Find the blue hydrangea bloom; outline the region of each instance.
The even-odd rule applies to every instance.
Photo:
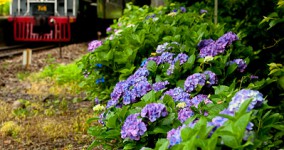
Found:
[[[200,48],[200,57],[205,58],[203,57],[210,56],[215,56],[221,53],[225,53],[224,52],[227,46],[231,45],[233,41],[239,40],[238,39],[237,35],[232,32],[228,32],[219,38],[218,40],[214,41],[212,39],[206,40],[202,40],[198,45],[199,50]]]
[[[222,42],[222,45],[228,46],[232,44],[232,42],[238,40],[239,39],[236,34],[230,31],[230,32],[225,33],[224,35],[219,38],[216,42],[217,44],[221,44]]]
[[[208,82],[207,81],[208,84],[206,85],[210,86],[214,85],[218,83],[218,81],[217,77],[215,73],[211,71],[206,71],[202,74],[204,74],[208,76],[207,80]]]
[[[121,138],[125,139],[128,138],[132,140],[136,140],[136,141],[140,140],[140,138],[147,130],[146,124],[140,119],[138,118],[139,114],[140,113],[135,113],[137,114],[132,114],[127,117],[122,127],[121,132]]]
[[[172,97],[175,102],[186,102],[190,100],[190,94],[189,94],[182,89],[183,88],[177,87],[173,89],[171,89],[169,90],[164,93],[164,95],[168,95]],[[163,98],[165,96],[162,96],[162,100]]]
[[[174,73],[174,71],[175,65],[173,64],[171,64],[167,70],[167,75],[170,75]]]
[[[173,129],[168,132],[167,134],[167,138],[169,141],[169,147],[173,146],[182,142],[181,133],[182,126],[181,128],[181,126],[176,129]]]
[[[210,39],[206,39],[201,41],[200,41],[197,46],[198,46],[198,49],[201,49],[209,45],[210,44],[216,42],[214,40]]]
[[[201,14],[206,13],[208,13],[208,11],[204,9],[201,9],[199,13]]]
[[[198,106],[202,101],[206,104],[212,103],[212,102],[209,98],[208,100],[208,95],[200,94],[197,95],[190,100],[188,105],[191,106],[196,106],[194,107],[198,108]]]
[[[96,64],[96,67],[101,68],[102,68],[102,64]]]
[[[194,112],[188,107],[184,108],[180,110],[179,109],[178,115],[178,119],[179,119],[181,123],[183,123],[189,118],[194,115]]]
[[[238,65],[237,70],[241,72],[244,72],[247,66],[246,62],[242,59],[235,59],[233,60],[228,62],[228,64],[234,64],[234,63]]]
[[[167,84],[168,86],[169,82],[167,81],[161,81],[163,82],[158,82],[153,84],[153,90],[158,91],[159,91],[165,88]]]
[[[167,63],[171,64],[173,61],[174,53],[167,52],[163,52],[161,56],[161,63]]]
[[[186,8],[184,7],[180,7],[181,12],[185,13],[186,12]]]
[[[156,51],[157,54],[160,54],[169,49],[166,47],[170,44],[166,42],[167,43],[162,44],[157,46]]]
[[[117,106],[119,102],[118,100],[114,100],[112,99],[108,101],[106,107],[107,108],[109,108],[113,106]]]
[[[166,111],[166,106],[164,104],[156,103],[150,103],[152,104],[147,104],[141,111],[141,117],[147,118],[152,122],[156,121],[158,118],[167,116],[168,114],[167,109]]]
[[[93,51],[97,48],[102,45],[102,41],[98,40],[93,40],[95,41],[91,41],[88,45],[88,51],[92,52]]]
[[[249,111],[253,109],[254,107],[259,106],[263,103],[264,99],[262,94],[259,91],[246,89],[242,89],[236,93],[232,99],[233,100],[229,103],[228,110],[236,112],[240,107],[243,102],[247,100],[252,99],[252,101],[249,105],[247,109],[247,111]]]
[[[183,53],[179,53],[174,59],[174,63],[176,63],[178,60],[180,65],[181,65],[185,63],[188,59],[188,55],[187,55]]]
[[[100,78],[96,80],[96,84],[102,83],[105,82],[104,77],[103,77],[101,78]]]
[[[196,74],[191,75],[188,77],[187,78],[184,84],[185,91],[190,92],[194,91],[197,87],[198,85],[203,86],[205,85],[206,77],[204,74],[198,73],[194,73]]]

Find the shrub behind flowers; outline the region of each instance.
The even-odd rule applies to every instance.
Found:
[[[105,82],[101,85],[97,85],[102,95],[109,94],[101,102],[106,102],[106,108],[99,117],[90,120],[98,120],[102,125],[90,127],[89,132],[95,139],[90,148],[101,145],[106,149],[184,149],[232,148],[237,149],[244,148],[253,149],[263,147],[261,135],[269,134],[272,127],[267,124],[258,124],[266,122],[277,123],[281,115],[275,115],[271,118],[265,118],[268,107],[265,102],[265,98],[257,89],[263,85],[263,81],[245,82],[245,78],[250,78],[251,74],[246,71],[246,67],[254,56],[250,48],[243,45],[237,35],[232,32],[224,32],[221,25],[214,26],[210,21],[203,20],[200,14],[188,11],[168,11],[163,12],[156,15],[157,19],[150,20],[146,16],[146,21],[137,21],[133,28],[126,28],[120,32],[118,36],[114,35],[113,39],[105,41],[102,46],[98,47],[82,61],[86,64],[102,64],[102,70],[94,70],[98,68],[84,66],[92,71],[91,76],[104,76]]]

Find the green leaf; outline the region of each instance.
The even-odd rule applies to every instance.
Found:
[[[237,69],[238,65],[235,63],[231,64],[230,64],[227,70],[226,74],[229,75],[235,71]]]
[[[222,141],[223,141],[225,145],[229,146],[231,148],[238,148],[240,146],[237,139],[233,136],[229,135],[222,135],[224,136],[220,136],[222,137]]]
[[[184,65],[183,63],[184,70],[188,70],[192,69],[193,65],[195,61],[196,57],[193,53],[188,59],[186,63]]]
[[[161,133],[165,134],[166,133],[172,128],[171,126],[167,126],[163,125],[163,126],[160,127],[160,126],[154,128],[154,130],[152,132],[156,134]]]
[[[145,102],[154,102],[155,100],[155,93],[153,90],[149,92],[142,97],[141,100]]]
[[[245,100],[241,105],[238,111],[237,111],[235,116],[237,117],[235,118],[238,118],[245,114],[250,103],[251,103],[252,99],[247,99],[249,100]]]
[[[166,139],[159,139],[157,142],[154,150],[167,150],[168,149],[169,141]]]
[[[135,143],[129,143],[125,145],[124,144],[123,150],[131,150],[135,149],[136,145]]]
[[[186,141],[190,139],[190,138],[194,132],[193,129],[189,128],[190,127],[186,127],[181,130],[181,135],[182,141]]]
[[[244,133],[248,124],[250,120],[250,117],[251,113],[247,113],[243,115],[233,123],[233,129],[236,134],[239,135],[238,137],[240,141],[242,140]]]
[[[153,73],[156,73],[157,67],[157,66],[156,62],[155,62],[151,60],[151,61],[148,62],[147,67],[148,70]]]
[[[169,107],[173,109],[175,109],[175,103],[171,96],[167,95],[165,95],[163,99],[164,104],[165,104]]]
[[[169,125],[173,124],[175,117],[175,113],[170,113],[167,117],[163,118],[161,122],[161,125],[166,126],[164,125]]]
[[[104,138],[108,138],[115,139],[119,138],[121,134],[120,135],[120,130],[110,130],[106,132],[106,135],[104,135]]]
[[[117,125],[117,117],[118,116],[114,115],[110,117],[106,123],[106,126],[110,128],[115,128]]]

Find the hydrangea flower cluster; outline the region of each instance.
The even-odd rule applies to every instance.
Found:
[[[213,102],[208,98],[208,95],[200,94],[197,95],[190,100],[188,105],[191,106],[196,106],[194,107],[198,108],[198,105],[202,102],[204,102],[206,105]]]
[[[192,75],[191,75],[188,77],[187,78],[185,81],[184,85],[185,91],[190,92],[194,91],[197,87],[198,85],[203,86],[205,85],[206,77],[207,76],[201,73],[196,73]]]
[[[218,83],[217,75],[213,72],[211,71],[206,70],[208,71],[203,72],[203,75],[204,73],[207,77],[208,75],[207,84],[208,82],[207,86],[209,87]]]
[[[106,32],[111,32],[112,30],[111,26],[110,28],[109,26],[106,30]]]
[[[168,95],[172,97],[175,102],[185,102],[189,101],[190,97],[190,94],[189,94],[182,89],[183,88],[177,87],[176,88],[168,90],[169,91],[166,91],[162,97],[163,100],[164,95]]]
[[[192,75],[188,76],[184,84],[185,91],[190,92],[194,91],[197,87],[198,85],[200,86],[204,86],[207,82],[207,87],[209,87],[218,83],[218,81],[217,77],[215,73],[211,71],[206,71],[203,73],[196,73]]]
[[[224,53],[226,47],[227,47],[233,43],[231,42],[238,40],[238,39],[237,35],[231,32],[228,32],[222,36],[217,40],[215,41],[211,39],[204,40],[202,41],[198,44],[198,48],[200,49],[200,57],[205,58],[203,57],[210,56],[215,56],[221,53]]]
[[[168,48],[169,43],[167,42],[163,44],[157,46],[156,51],[157,54],[160,54],[169,49]]]
[[[103,76],[102,78],[100,78],[96,80],[96,84],[103,83],[105,82],[105,80]]]
[[[260,106],[263,103],[264,99],[262,94],[258,91],[254,90],[243,89],[239,91],[238,91],[232,99],[232,100],[229,104],[228,110],[236,112],[239,108],[242,103],[247,100],[252,99],[252,101],[249,105],[247,111],[251,111],[254,107]]]
[[[208,13],[208,11],[204,9],[201,9],[199,13],[201,14]]]
[[[122,127],[121,132],[121,138],[125,139],[128,138],[132,140],[140,140],[140,138],[147,130],[146,124],[144,122],[143,123],[141,117],[140,119],[138,118],[139,114],[140,113],[135,113],[137,114],[132,114],[127,117]]]
[[[234,63],[238,65],[237,69],[239,70],[237,71],[244,72],[244,70],[245,70],[247,66],[246,62],[242,59],[235,59],[233,60],[228,62],[229,66],[230,64],[234,64]]]
[[[122,98],[123,100],[123,104],[126,105],[137,101],[137,98],[141,97],[147,93],[148,91],[152,90],[152,87],[150,83],[148,82],[146,77],[149,75],[149,71],[145,68],[139,68],[136,72],[125,80],[117,83],[112,93],[111,94],[111,100],[109,100],[107,104],[107,108],[111,107],[112,106],[117,106],[115,105],[119,104],[119,99]]]
[[[189,107],[185,107],[187,108],[184,108],[180,110],[179,109],[178,116],[178,121],[179,119],[181,123],[184,123],[186,120],[194,115],[194,113]]]
[[[182,140],[181,135],[181,131],[182,127],[181,126],[176,129],[173,129],[168,132],[167,134],[167,138],[169,141],[169,147],[173,146],[177,144],[181,143]]]
[[[141,116],[145,118],[147,118],[152,122],[156,121],[158,118],[167,116],[168,114],[167,109],[166,111],[166,106],[164,104],[156,103],[150,103],[152,104],[147,104],[141,111]]]
[[[242,89],[236,93],[229,104],[228,108],[220,112],[220,114],[224,114],[232,116],[234,116],[236,111],[240,108],[241,104],[247,100],[252,99],[252,100],[247,109],[247,112],[251,111],[254,108],[261,105],[262,104],[264,100],[263,96],[259,91],[246,89]],[[223,125],[228,119],[220,116],[217,116],[212,119],[212,125],[216,127],[219,127]],[[254,124],[250,122],[247,126],[246,129],[248,131],[252,130],[253,125]]]
[[[167,84],[168,86],[169,82],[168,81],[164,81],[162,82],[158,82],[153,84],[153,88],[155,91],[159,91],[165,88]]]
[[[181,122],[182,123],[183,123],[189,118],[194,115],[194,113],[191,109],[190,107],[194,106],[194,107],[198,108],[198,105],[203,101],[206,105],[210,103],[212,103],[212,102],[209,98],[208,100],[208,96],[203,94],[199,94],[197,95],[191,99],[187,101],[186,102],[187,107],[183,108],[184,109],[179,110],[178,114],[178,118]]]
[[[98,40],[95,40],[91,42],[88,44],[88,51],[91,52],[92,52],[97,48],[102,45],[102,41]]]

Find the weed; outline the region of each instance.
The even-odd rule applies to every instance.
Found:
[[[2,133],[2,135],[6,136],[10,136],[15,137],[19,134],[22,129],[18,124],[17,126],[17,123],[13,121],[7,121],[9,122],[4,122],[0,130],[0,133]]]

